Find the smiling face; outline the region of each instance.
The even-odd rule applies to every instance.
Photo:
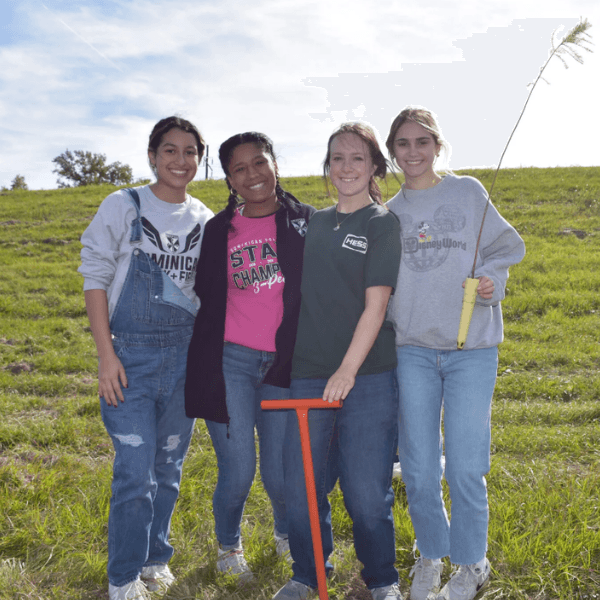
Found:
[[[329,174],[332,183],[338,191],[338,199],[342,204],[351,203],[353,208],[371,201],[369,194],[369,183],[377,168],[373,164],[367,144],[356,135],[352,133],[343,133],[334,137],[330,144],[329,159]]]
[[[157,181],[152,187],[154,194],[161,199],[168,202],[182,202],[185,198],[185,191],[187,186],[194,178],[197,172],[199,161],[199,153],[195,136],[178,128],[173,128],[163,135],[156,152],[148,151],[150,162],[155,169]]]
[[[272,157],[259,146],[253,143],[244,143],[236,147],[232,152],[228,167],[228,181],[230,185],[245,200],[244,216],[261,216],[273,213],[277,208],[277,197],[276,193],[277,175],[276,165]]]
[[[436,143],[432,134],[419,124],[412,121],[406,121],[396,132],[393,142],[393,154],[396,162],[405,175],[407,187],[411,189],[421,189],[430,187],[432,181],[439,179],[434,171],[433,166],[442,145]]]

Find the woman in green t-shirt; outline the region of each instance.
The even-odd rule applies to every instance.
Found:
[[[396,283],[400,259],[399,220],[381,205],[381,193],[374,177],[385,177],[387,164],[371,128],[361,123],[347,123],[336,130],[329,139],[324,169],[338,193],[338,205],[316,212],[311,219],[306,236],[302,282],[302,302],[292,369],[292,398],[322,398],[326,401],[343,400],[343,408],[309,412],[309,424],[325,561],[332,552],[333,544],[328,494],[338,478],[353,524],[356,555],[364,565],[362,576],[374,600],[401,599],[396,570],[391,481],[397,436],[398,399],[395,372],[396,359],[393,328],[385,319],[387,304]],[[317,584],[309,521],[297,420],[290,415],[287,423],[284,462],[290,548],[293,561],[293,578],[275,595],[274,600],[308,598]]]

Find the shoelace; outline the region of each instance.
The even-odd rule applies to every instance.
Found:
[[[219,560],[227,563],[228,562],[230,558],[234,558],[237,555],[243,554],[243,550],[241,549],[236,549],[234,548],[219,556]]]
[[[437,578],[438,573],[438,569],[435,564],[431,563],[425,564],[425,560],[424,557],[419,557],[416,562],[413,566],[409,574],[409,578],[415,574],[415,580],[418,584],[422,584],[430,579]]]

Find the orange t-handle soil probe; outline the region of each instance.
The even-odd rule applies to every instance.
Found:
[[[262,409],[294,409],[297,415],[299,427],[305,480],[311,532],[319,595],[319,600],[329,600],[326,583],[326,577],[319,519],[319,512],[316,494],[308,421],[308,411],[312,408],[325,409],[341,407],[339,400],[329,403],[320,398],[313,399],[263,400],[261,404]]]

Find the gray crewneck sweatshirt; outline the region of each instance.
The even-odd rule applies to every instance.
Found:
[[[455,350],[464,291],[461,283],[471,274],[477,238],[486,202],[487,194],[480,182],[473,178],[447,174],[437,186],[424,190],[403,189],[386,204],[399,217],[401,224],[402,257],[397,287],[388,307],[388,318],[394,323],[397,345],[412,345],[442,350]],[[486,276],[493,280],[495,289],[492,299],[484,300],[478,295],[465,349],[486,348],[499,344],[503,338],[502,315],[500,301],[504,299],[509,267],[521,261],[525,254],[524,242],[513,227],[490,205],[487,212],[476,263],[475,277]]]
[[[185,202],[178,204],[168,203],[155,196],[150,185],[135,188],[140,197],[143,233],[140,248],[158,263],[187,297],[198,307],[199,301],[194,291],[195,272],[206,221],[213,216],[213,212],[197,199],[187,194]],[[129,268],[133,247],[130,242],[132,221],[136,218],[137,212],[126,190],[118,190],[104,199],[92,221],[81,237],[82,248],[81,255],[82,263],[78,270],[84,276],[84,290],[102,289],[107,292],[109,316],[113,313]]]

